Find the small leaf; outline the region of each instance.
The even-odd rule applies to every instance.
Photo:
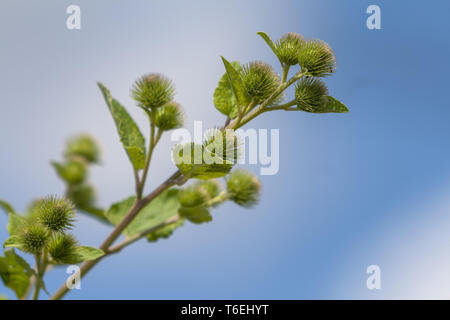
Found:
[[[150,242],[154,242],[160,239],[165,239],[172,235],[173,232],[184,224],[184,219],[181,219],[177,221],[160,228],[152,232],[147,235],[147,240]]]
[[[214,92],[213,102],[217,110],[232,119],[238,115],[238,104],[226,72],[221,78]],[[239,62],[234,61],[230,64],[239,72],[241,72],[242,68]]]
[[[15,234],[17,229],[21,224],[25,222],[25,218],[15,213],[11,212],[10,212],[8,216],[8,222],[7,227],[6,227],[10,235],[11,235]]]
[[[274,43],[270,37],[264,32],[257,32],[257,34],[261,36],[274,53],[274,54],[278,57],[275,44]]]
[[[246,95],[243,85],[242,79],[240,73],[234,68],[232,64],[227,61],[224,57],[221,57],[224,64],[230,85],[236,99],[238,106],[244,106],[248,105],[249,101],[248,97]]]
[[[107,105],[113,117],[122,143],[133,166],[136,171],[144,168],[146,150],[145,152],[145,139],[135,122],[126,110],[117,100],[113,99],[108,89],[100,83],[97,83],[104,96]]]
[[[345,113],[349,112],[348,108],[341,102],[335,98],[330,96],[328,96],[327,112],[344,113]]]
[[[78,246],[76,250],[77,260],[78,261],[74,263],[79,263],[85,261],[94,260],[99,258],[103,256],[104,254],[105,253],[101,250],[97,248],[88,246]]]
[[[342,103],[338,100],[330,96],[327,96],[328,100],[328,102],[321,106],[316,108],[313,110],[308,110],[300,109],[303,111],[311,113],[346,113],[349,111],[347,107]]]
[[[8,203],[2,200],[0,200],[0,208],[4,210],[6,214],[7,213],[8,214],[12,212],[13,213],[15,213],[15,211],[13,207]]]
[[[141,211],[137,216],[123,232],[128,237],[149,229],[163,223],[168,219],[176,215],[180,206],[178,200],[178,189],[170,189],[165,191],[158,196],[145,207]],[[134,196],[112,205],[106,213],[106,217],[112,224],[117,225],[129,211],[135,200]]]
[[[197,206],[199,207],[193,207],[189,208],[185,207],[180,208],[179,212],[180,216],[185,218],[187,219],[191,222],[197,224],[199,224],[212,221],[212,217],[209,212],[206,208],[202,206]]]
[[[174,147],[173,152],[173,158],[176,165],[182,174],[190,177],[205,180],[222,177],[226,175],[231,171],[233,164],[231,161],[226,160],[222,160],[222,163],[205,163],[204,158],[204,154],[205,146],[199,144],[190,143],[186,144],[180,144]]]
[[[3,248],[11,247],[12,248],[16,248],[20,249],[21,248],[21,244],[17,236],[16,235],[12,235],[7,239],[5,240],[3,244]]]
[[[13,290],[18,298],[23,297],[29,285],[31,274],[32,276],[33,272],[29,265],[24,259],[17,255],[13,249],[11,250],[6,250],[4,257],[0,256],[0,276],[5,286]]]

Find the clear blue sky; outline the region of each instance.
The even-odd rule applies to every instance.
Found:
[[[263,197],[258,207],[250,211],[228,204],[214,211],[214,221],[206,225],[186,225],[171,238],[154,244],[140,242],[118,255],[106,259],[82,281],[82,290],[72,292],[67,298],[180,299],[184,298],[233,299],[434,298],[450,298],[450,171],[450,110],[447,96],[450,48],[448,37],[450,4],[445,1],[283,1],[13,1],[0,2],[0,94],[2,98],[0,118],[0,196],[22,211],[30,199],[52,193],[62,194],[63,187],[48,164],[49,159],[58,159],[66,137],[81,131],[93,133],[103,145],[104,165],[93,170],[91,177],[99,189],[99,202],[105,206],[132,193],[133,183],[129,165],[117,138],[114,126],[95,83],[101,80],[145,128],[145,119],[129,98],[129,87],[136,77],[147,72],[163,72],[177,84],[177,100],[186,108],[188,129],[194,121],[203,119],[208,126],[218,125],[224,120],[212,105],[212,93],[223,70],[219,55],[239,61],[263,60],[277,66],[275,58],[256,32],[263,30],[275,38],[291,31],[327,41],[334,48],[338,61],[338,73],[327,81],[330,93],[348,105],[351,113],[344,115],[314,115],[303,113],[268,113],[251,124],[256,128],[280,128],[280,171],[276,176],[262,176]],[[110,230],[87,217],[80,217],[76,233],[83,244],[98,245]],[[173,171],[168,145],[161,148],[154,162],[149,191]],[[77,3],[82,9],[82,30],[70,31],[65,28],[66,6]],[[372,264],[380,265],[382,275],[382,290],[366,290],[366,267]],[[380,5],[382,15],[382,30],[366,29],[366,8],[371,4]],[[48,289],[53,292],[66,277],[63,268],[47,275]],[[8,237],[5,229],[0,227],[0,241]],[[12,297],[12,292],[0,285],[0,291]],[[6,225],[6,217],[0,214],[0,225]]]

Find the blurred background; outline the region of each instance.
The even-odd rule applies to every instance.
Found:
[[[98,189],[99,203],[105,207],[134,193],[132,170],[95,81],[103,82],[146,132],[146,119],[130,98],[130,86],[137,77],[147,72],[162,72],[173,80],[177,87],[176,99],[184,106],[187,116],[187,128],[192,129],[194,120],[203,120],[205,128],[222,124],[225,118],[213,107],[212,94],[224,70],[219,56],[238,61],[264,60],[280,70],[276,58],[256,32],[265,30],[274,40],[290,31],[327,41],[337,54],[338,72],[326,81],[331,94],[348,105],[350,114],[269,113],[250,123],[253,128],[280,129],[280,169],[278,175],[262,176],[263,196],[257,208],[247,210],[228,203],[214,211],[212,223],[197,225],[187,223],[168,239],[152,243],[142,241],[102,262],[82,280],[82,289],[69,292],[68,299],[333,299],[450,298],[450,112],[447,94],[450,48],[448,39],[450,3],[446,1],[418,2],[373,0],[245,1],[86,1],[43,1],[3,0],[0,5],[0,153],[0,198],[9,201],[19,211],[25,209],[30,200],[48,194],[63,194],[64,188],[48,161],[60,159],[66,139],[80,132],[92,133],[102,145],[102,165],[94,167],[90,177]],[[169,176],[175,168],[170,159],[171,140],[168,134],[158,146],[149,177],[148,192]],[[86,216],[79,216],[75,233],[82,244],[98,246],[111,229]],[[367,8],[371,3],[381,7],[381,31],[366,28]],[[81,30],[68,30],[66,9],[71,3],[81,7]],[[366,268],[374,264],[381,268],[381,290],[368,290]],[[59,268],[46,275],[47,288],[53,293],[66,278],[65,269]],[[6,239],[6,215],[0,213],[0,242]],[[13,292],[0,284],[0,292],[13,298]],[[259,173],[259,166],[253,165],[248,169]]]

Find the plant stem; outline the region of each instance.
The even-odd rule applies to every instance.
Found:
[[[177,222],[180,218],[178,214],[177,214],[172,217],[161,223],[153,227],[139,233],[133,236],[126,239],[120,243],[114,246],[110,247],[106,253],[105,254],[107,255],[119,252],[120,251],[127,246],[141,239],[149,234],[154,231],[171,224]]]
[[[149,115],[150,121],[150,138],[147,156],[146,157],[142,177],[139,184],[137,188],[137,199],[141,199],[146,180],[148,173],[150,163],[154,147],[156,144],[155,134],[154,113],[150,113]],[[160,130],[157,135],[160,136]],[[159,136],[158,139],[159,141]]]
[[[284,65],[283,67],[282,82],[283,83],[285,83],[287,79],[290,67],[290,65]]]
[[[262,103],[258,107],[254,109],[245,116],[242,120],[238,119],[233,120],[232,122],[227,125],[226,129],[237,129],[241,127],[247,123],[252,120],[260,114],[267,111],[271,109],[265,110],[270,103],[272,103],[274,99],[291,85],[302,77],[304,76],[301,70],[285,83],[281,83],[277,89]]]

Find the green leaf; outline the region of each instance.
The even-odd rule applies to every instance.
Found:
[[[123,232],[125,235],[129,237],[149,229],[163,223],[168,219],[176,215],[180,206],[178,200],[178,189],[170,189],[165,191],[155,198],[146,206],[145,206],[137,216]],[[106,217],[112,224],[117,225],[129,211],[135,200],[134,196],[112,205],[106,213]]]
[[[13,290],[18,298],[22,298],[25,293],[28,286],[29,286],[30,278],[33,272],[28,263],[22,258],[16,254],[14,250],[6,250],[4,257],[0,256],[0,276],[5,286]]]
[[[278,56],[275,44],[274,43],[270,37],[264,32],[257,32],[257,34],[261,36],[274,53],[277,57],[279,57]]]
[[[173,232],[184,224],[184,219],[181,219],[177,221],[160,228],[152,232],[147,235],[147,240],[150,242],[154,242],[162,238],[165,239],[172,235]]]
[[[5,213],[9,214],[10,212],[15,213],[15,211],[13,207],[8,203],[2,200],[0,200],[0,208],[2,208],[5,212]]]
[[[77,258],[75,263],[78,263],[86,261],[93,260],[97,259],[104,255],[103,251],[97,248],[88,246],[78,246],[76,249],[76,254]]]
[[[325,112],[345,113],[349,112],[348,108],[341,102],[335,98],[330,96],[328,96],[328,103],[326,109],[327,111]]]
[[[191,222],[197,224],[199,224],[212,221],[212,217],[209,212],[206,208],[202,206],[197,206],[199,207],[189,207],[191,208],[184,207],[180,208],[179,212],[180,216],[185,218],[189,220]]]
[[[221,78],[214,92],[213,102],[217,110],[232,119],[238,115],[238,104],[226,72]],[[239,72],[241,72],[242,68],[239,62],[234,61],[230,64]]]
[[[25,218],[15,213],[11,212],[10,212],[8,216],[8,222],[7,227],[6,227],[10,235],[11,235],[15,234],[17,229],[21,224],[25,222]]]
[[[213,163],[209,164],[204,161],[204,154],[205,146],[203,145],[192,143],[180,144],[173,149],[173,158],[176,165],[182,174],[190,177],[205,180],[223,177],[231,171],[233,164],[231,161],[225,160],[221,161],[224,163]],[[186,156],[184,156],[186,152]]]
[[[12,235],[7,239],[5,240],[3,244],[3,248],[11,247],[12,248],[16,248],[20,249],[21,248],[21,244],[19,241],[18,237],[16,235]]]
[[[232,64],[227,61],[224,57],[221,57],[225,67],[228,80],[230,84],[231,89],[236,99],[237,104],[239,107],[248,105],[249,101],[245,92],[243,85],[242,79],[240,73],[234,68]]]
[[[144,168],[146,151],[145,150],[145,139],[135,122],[123,106],[111,96],[110,92],[102,83],[97,83],[104,96],[107,105],[113,117],[122,143],[133,166],[136,171]]]
[[[329,96],[327,96],[328,100],[328,102],[321,106],[311,111],[309,111],[301,109],[301,110],[312,113],[346,113],[349,111],[347,107],[341,102],[333,97]]]

